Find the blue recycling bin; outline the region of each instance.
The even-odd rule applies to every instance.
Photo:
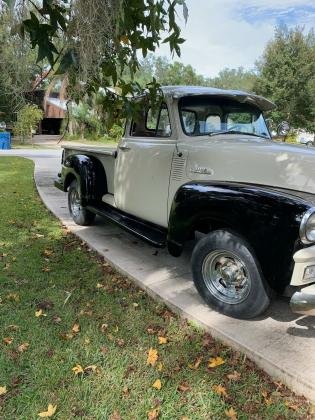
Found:
[[[0,149],[11,149],[11,134],[8,132],[0,132]]]

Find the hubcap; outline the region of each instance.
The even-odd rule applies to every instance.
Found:
[[[217,250],[208,254],[203,263],[202,269],[202,273],[205,284],[209,291],[219,300],[225,303],[234,304],[238,304],[244,301],[247,297],[251,288],[251,279],[245,264],[239,257],[230,251],[222,250]]]
[[[72,190],[70,196],[70,203],[72,215],[77,218],[80,214],[81,208],[80,197],[78,191],[74,190]]]

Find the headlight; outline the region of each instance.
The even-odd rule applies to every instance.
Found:
[[[300,229],[300,237],[303,243],[307,244],[315,242],[315,208],[313,207],[308,210],[304,215],[301,222]]]

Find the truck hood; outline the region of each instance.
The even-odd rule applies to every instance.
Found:
[[[239,182],[268,186],[315,194],[315,148],[309,148],[305,146],[296,146],[248,136],[225,135],[208,138],[200,138],[188,146],[187,175],[191,180],[209,180]]]

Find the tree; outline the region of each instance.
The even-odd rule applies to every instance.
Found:
[[[21,108],[17,114],[17,120],[14,126],[14,135],[20,138],[22,144],[28,137],[32,140],[33,136],[33,132],[36,128],[43,117],[43,111],[36,105],[32,105],[28,104]]]
[[[30,45],[22,40],[18,35],[11,36],[11,28],[16,24],[16,16],[11,8],[2,8],[0,3],[0,118],[9,121],[13,119],[13,115],[22,107],[26,104],[25,92],[31,89],[31,84],[36,74],[40,71],[39,67],[35,65],[35,52],[31,50]]]
[[[305,34],[304,30],[300,28],[289,29],[284,26],[276,28],[274,39],[267,46],[261,60],[258,64],[259,76],[255,85],[257,92],[269,98],[275,102],[276,106],[276,110],[271,112],[271,117],[277,124],[282,120],[288,120],[292,126],[309,129],[315,131],[315,37],[313,31]]]
[[[213,78],[211,81],[213,86],[218,88],[227,89],[233,89],[242,90],[248,92],[253,92],[257,76],[253,71],[247,71],[242,67],[235,69],[230,69],[226,68],[220,71],[217,77]]]
[[[143,86],[134,81],[134,76],[139,67],[139,60],[140,52],[144,58],[149,51],[153,52],[162,43],[168,43],[172,53],[180,56],[180,45],[185,41],[180,35],[180,29],[176,22],[176,15],[178,6],[182,7],[185,20],[189,14],[184,0],[75,0],[67,2],[48,0],[36,1],[28,0],[28,4],[32,5],[28,18],[22,20],[15,30],[23,37],[29,37],[32,47],[38,51],[37,62],[48,60],[52,70],[60,74],[67,74],[69,81],[69,93],[72,98],[79,100],[87,93],[96,92],[101,88],[115,87],[120,96],[109,93],[106,106],[112,111],[112,118],[117,108],[121,108],[124,113],[128,113],[132,110],[128,96],[138,94],[143,91]],[[147,85],[153,102],[157,98],[158,86],[154,77]],[[124,76],[127,68],[129,77]],[[4,0],[8,4],[13,0]]]

